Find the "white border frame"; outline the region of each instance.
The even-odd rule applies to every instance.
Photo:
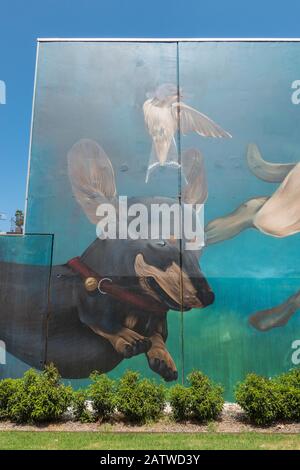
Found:
[[[37,42],[36,57],[35,64],[34,81],[32,101],[31,120],[30,128],[29,149],[29,153],[27,166],[26,189],[25,196],[24,219],[23,231],[23,235],[26,235],[26,227],[27,217],[28,205],[29,183],[30,176],[31,160],[32,144],[34,121],[35,101],[36,95],[37,73],[38,69],[39,47],[39,41]]]
[[[300,42],[300,38],[38,38],[37,41],[40,42]]]

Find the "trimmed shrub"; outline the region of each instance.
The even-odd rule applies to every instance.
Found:
[[[7,407],[10,419],[19,423],[34,422],[48,422],[58,420],[66,411],[72,400],[72,389],[60,383],[60,376],[57,370],[53,365],[45,366],[44,372],[39,373],[32,369],[28,370],[20,380],[13,395],[10,396]]]
[[[186,387],[178,384],[171,388],[170,393],[170,401],[172,408],[173,418],[177,421],[185,421],[188,419],[194,419],[201,422],[205,422],[216,419],[221,412],[224,404],[223,393],[222,387],[214,383],[205,375],[199,371],[194,371],[187,377],[190,386]]]
[[[282,420],[293,421],[300,421],[300,389],[295,387],[289,386],[277,385],[278,389],[277,391],[278,399],[277,397],[278,403],[278,414],[277,418]]]
[[[82,423],[90,423],[95,421],[96,420],[96,416],[95,415],[92,411],[88,409],[87,404],[87,392],[84,390],[73,391],[72,403],[72,407],[75,421],[79,421]]]
[[[268,379],[255,374],[250,374],[246,377],[245,381],[239,384],[236,389],[236,400],[245,411],[250,420],[256,424],[261,425],[267,425],[277,420],[300,421],[300,370],[298,367],[271,379]]]
[[[9,379],[4,379],[0,381],[0,420],[5,420],[10,418],[10,403],[11,399],[16,392],[21,383],[21,379],[13,379],[7,378]]]
[[[251,421],[258,425],[269,425],[277,419],[279,414],[279,403],[278,386],[270,379],[252,373],[247,375],[245,380],[236,386],[235,395],[237,403],[242,407]]]
[[[116,403],[118,411],[123,414],[128,421],[141,424],[151,421],[157,421],[165,408],[166,390],[163,385],[159,385],[148,379],[144,379],[140,380],[140,374],[133,371],[126,371],[122,378],[120,379],[117,390],[116,399]]]
[[[291,387],[299,388],[300,390],[300,368],[294,368],[285,373],[282,374],[274,378],[275,382],[284,386]]]
[[[172,414],[175,421],[185,421],[189,419],[191,415],[191,406],[192,400],[191,393],[191,389],[179,384],[177,384],[171,388],[169,394],[170,400],[170,404],[172,408]]]
[[[278,418],[283,420],[294,421],[300,421],[300,368],[296,369],[293,369],[276,377],[273,379],[274,383],[277,387],[278,413]]]
[[[200,371],[195,371],[188,375],[188,380],[191,385],[191,412],[193,417],[197,420],[202,422],[217,419],[221,412],[224,404],[223,393],[223,389],[220,385],[216,384]]]
[[[102,374],[95,372],[90,375],[91,383],[87,390],[87,394],[88,398],[92,400],[94,410],[96,419],[107,419],[111,416],[114,411],[115,407],[115,395],[116,389],[115,382],[104,374]]]

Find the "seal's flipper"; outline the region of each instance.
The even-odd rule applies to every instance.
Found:
[[[273,328],[277,327],[281,327],[285,325],[289,320],[300,308],[300,290],[295,295],[291,296],[288,300],[280,305],[270,309],[259,311],[249,317],[249,323],[255,328],[260,331],[267,331]]]
[[[248,166],[252,173],[258,178],[268,182],[282,182],[283,180],[294,167],[296,165],[292,163],[284,164],[286,163],[274,163],[268,162],[263,159],[261,154],[257,145],[252,143],[248,145],[247,152],[247,160]]]

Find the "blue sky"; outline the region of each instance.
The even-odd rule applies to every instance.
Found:
[[[36,37],[271,37],[299,37],[299,21],[300,5],[299,1],[286,1],[279,4],[269,1],[257,1],[245,2],[229,0],[212,2],[199,0],[155,0],[149,1],[135,0],[28,0],[0,0],[0,80],[5,81],[7,89],[7,104],[0,107],[0,212],[6,212],[9,219],[16,209],[24,206],[33,87],[36,45]],[[9,222],[0,221],[0,231],[9,228]]]

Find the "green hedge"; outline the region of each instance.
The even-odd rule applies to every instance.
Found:
[[[248,374],[245,380],[237,385],[235,392],[235,397],[238,404],[243,408],[251,422],[258,425],[268,425],[278,420],[289,421],[300,421],[300,369],[292,369],[291,371],[272,378],[263,377],[256,374]]]
[[[10,407],[11,409],[11,402],[14,395],[17,391],[21,383],[21,379],[13,379],[7,378],[9,379],[4,379],[0,381],[0,420],[7,420],[11,418]]]
[[[162,415],[168,401],[170,402],[173,418],[177,421],[195,420],[199,422],[205,422],[217,419],[222,410],[224,402],[222,387],[214,383],[200,371],[194,371],[188,377],[188,386],[177,384],[168,391],[165,386],[148,379],[142,379],[137,372],[127,371],[117,382],[95,371],[90,377],[92,383],[84,390],[74,391],[71,387],[64,385],[57,370],[53,365],[49,365],[41,373],[30,368],[21,379],[0,379],[0,419],[23,423],[33,423],[57,421],[68,411],[73,413],[74,419],[83,422],[91,422],[111,419],[117,413],[127,421],[141,424],[151,421],[157,421]],[[244,381],[236,386],[235,395],[237,403],[242,407],[250,420],[257,425],[268,425],[278,420],[300,421],[300,369],[298,368],[270,379],[254,374],[248,374]]]
[[[136,423],[142,424],[148,421],[157,421],[162,414],[166,403],[166,390],[165,386],[161,384],[159,385],[148,379],[140,379],[140,375],[136,372],[131,371],[127,371],[120,380],[117,388],[116,399],[116,406],[119,412],[123,414],[126,420]]]
[[[58,420],[65,413],[72,402],[73,389],[60,383],[60,377],[58,371],[53,365],[48,365],[41,374],[32,369],[28,370],[24,375],[22,379],[6,379],[0,382],[0,418],[9,420],[20,423],[31,422],[48,422]]]
[[[221,412],[224,404],[223,394],[223,390],[221,386],[214,383],[205,375],[197,370],[189,374],[187,379],[190,385],[188,388],[178,384],[171,388],[170,393],[170,402],[172,409],[173,416],[176,421],[184,421],[189,419],[193,419],[201,422],[205,422],[217,419]]]

